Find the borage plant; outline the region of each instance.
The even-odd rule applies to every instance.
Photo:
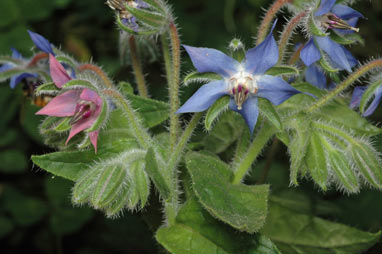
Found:
[[[317,217],[315,215],[333,215],[325,207],[326,201],[316,198],[317,211],[312,212],[304,194],[297,186],[302,182],[314,184],[321,192],[338,191],[347,195],[359,193],[362,188],[382,189],[382,170],[380,154],[373,145],[373,137],[381,133],[381,129],[368,122],[364,117],[373,114],[382,97],[381,59],[372,60],[363,65],[359,63],[344,46],[362,42],[355,24],[364,16],[347,5],[350,1],[332,0],[310,1],[276,0],[266,13],[258,30],[255,44],[247,50],[240,40],[234,38],[229,45],[227,54],[214,49],[181,45],[177,26],[170,7],[163,0],[109,0],[105,3],[114,11],[121,38],[121,44],[128,45],[138,96],[127,82],[115,83],[101,68],[92,63],[80,63],[57,48],[41,35],[29,33],[38,50],[31,58],[25,59],[14,49],[12,56],[1,57],[0,79],[11,79],[11,89],[24,79],[35,79],[34,93],[51,99],[37,114],[48,115],[39,128],[47,146],[55,148],[57,152],[32,156],[33,163],[53,174],[73,181],[72,202],[76,205],[88,205],[105,213],[107,217],[118,218],[126,210],[133,211],[157,208],[148,201],[160,198],[163,215],[162,225],[154,227],[156,239],[169,253],[361,253],[373,246],[380,238],[380,232],[370,233]],[[154,41],[161,46],[169,94],[167,103],[149,98],[150,90],[155,89],[147,85],[138,50],[146,41]],[[281,143],[287,148],[290,156],[289,190],[270,192],[270,186],[264,183],[277,148]],[[276,14],[285,6],[293,15],[285,25],[277,43],[274,36],[277,25]],[[272,139],[272,146],[267,152],[267,165],[264,172],[254,182],[256,159]],[[192,96],[181,105],[179,94],[181,83],[185,84],[204,83]],[[181,82],[180,75],[182,46],[188,54],[196,70],[187,74]],[[370,85],[356,87],[352,98],[346,93],[355,82],[370,73]],[[295,47],[288,46],[297,27],[306,39]],[[195,130],[202,119],[205,131]],[[361,115],[351,109],[360,108]]]

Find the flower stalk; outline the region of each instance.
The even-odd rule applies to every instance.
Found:
[[[89,70],[97,74],[102,80],[106,87],[111,88],[113,88],[114,87],[112,82],[104,71],[100,68],[99,67],[92,64],[84,64],[80,66],[79,65],[78,70],[81,72],[88,70]]]
[[[356,81],[361,77],[366,74],[370,71],[376,68],[381,68],[382,66],[382,59],[378,59],[373,61],[372,61],[365,65],[361,66],[358,70],[354,72],[346,79],[339,84],[336,88],[316,102],[307,109],[307,112],[310,113],[318,109],[327,103],[338,95],[353,84]]]
[[[139,95],[146,98],[148,97],[148,92],[147,87],[142,69],[142,67],[137,49],[136,40],[134,35],[131,35],[128,40],[133,70],[135,78],[137,83],[138,91]]]

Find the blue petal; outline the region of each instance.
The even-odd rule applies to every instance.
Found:
[[[51,46],[51,44],[47,39],[42,36],[38,34],[28,30],[28,32],[32,40],[36,46],[37,48],[46,53],[50,54],[55,55]]]
[[[10,64],[5,64],[1,66],[0,69],[0,73],[8,70],[13,68],[15,67]]]
[[[11,48],[12,52],[12,58],[17,59],[22,59],[23,58],[20,52],[15,49],[16,48]]]
[[[337,0],[321,0],[321,3],[319,7],[315,13],[315,16],[320,16],[325,14],[329,12],[333,7],[336,1]]]
[[[353,109],[357,107],[359,107],[362,97],[364,93],[367,88],[368,87],[363,86],[361,87],[357,86],[359,87],[355,87],[353,93],[351,101],[349,106],[350,106],[351,109]]]
[[[201,112],[207,109],[218,99],[224,95],[228,95],[228,87],[224,81],[218,80],[219,81],[214,81],[204,85],[197,90],[183,105],[182,107],[178,109],[176,113],[199,112]]]
[[[39,76],[37,74],[23,73],[22,74],[13,76],[11,78],[10,86],[12,89],[16,87],[16,85],[22,81],[24,79],[30,77],[35,77],[35,78]]]
[[[350,51],[349,51],[342,45],[341,44],[342,50],[343,50],[350,65],[350,67],[353,67],[358,64],[358,62],[356,58],[352,55]]]
[[[183,45],[189,55],[191,59],[193,64],[198,72],[213,72],[218,74],[224,77],[229,77],[235,74],[239,65],[237,61],[218,50],[208,48],[190,47],[192,46]]]
[[[279,105],[292,96],[301,92],[297,90],[281,78],[279,77],[267,75],[261,75],[257,80],[258,87],[258,91],[257,96],[262,97],[267,99],[275,105]]]
[[[278,47],[272,33],[277,21],[277,19],[274,23],[270,32],[262,43],[261,43],[256,47],[248,50],[245,57],[246,59],[245,66],[245,70],[250,73],[255,74],[262,74],[278,62],[279,54]]]
[[[313,39],[310,39],[301,51],[300,53],[300,57],[306,66],[309,66],[317,61],[321,58],[321,56],[320,52],[315,45]]]
[[[335,4],[331,11],[340,18],[346,20],[346,19],[359,18],[364,18],[364,16],[359,12],[347,6],[340,4]]]
[[[380,88],[378,88],[375,93],[375,97],[374,99],[367,109],[364,113],[363,116],[368,116],[372,114],[375,110],[380,102],[382,97],[382,89]]]
[[[320,48],[328,54],[331,60],[335,63],[342,69],[344,69],[350,72],[351,72],[351,65],[348,60],[346,53],[343,47],[330,39],[329,37],[322,37],[316,36],[315,39]]]
[[[242,106],[242,110],[238,110],[236,105],[233,99],[230,100],[230,104],[229,105],[230,109],[241,114],[245,120],[250,130],[251,135],[252,135],[256,124],[259,112],[257,104],[258,99],[254,96],[250,96],[243,104]]]
[[[325,89],[326,87],[327,82],[326,77],[323,71],[319,69],[317,65],[313,64],[307,68],[305,72],[305,80],[308,82],[321,89]]]

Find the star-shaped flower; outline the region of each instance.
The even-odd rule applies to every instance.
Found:
[[[329,56],[329,60],[334,67],[342,70],[346,70],[350,72],[352,67],[357,64],[357,61],[345,47],[335,42],[328,36],[313,36],[306,44],[302,50],[300,56],[305,65],[309,66],[322,58],[320,50],[321,50]],[[320,5],[314,13],[315,22],[325,29],[333,29],[337,32],[342,33],[346,33],[356,31],[360,30],[354,27],[358,21],[359,18],[364,16],[362,14],[347,6],[340,4],[335,4],[336,0],[322,0]]]
[[[216,100],[225,95],[231,96],[229,107],[243,116],[252,134],[256,124],[259,112],[257,104],[258,97],[265,98],[275,105],[279,105],[290,97],[301,92],[294,88],[281,78],[265,74],[266,71],[278,62],[278,48],[272,33],[275,23],[271,32],[261,44],[254,48],[250,49],[246,52],[245,58],[241,63],[234,59],[217,50],[208,48],[200,48],[183,45],[190,57],[197,71],[202,73],[207,72],[212,72],[220,75],[223,79],[208,83],[199,88],[184,104],[176,113],[196,112],[200,112],[209,108]]]
[[[77,134],[93,126],[101,112],[102,104],[102,98],[94,91],[86,88],[84,89],[69,90],[55,97],[43,108],[35,114],[59,117],[71,117],[70,123],[72,127],[66,142],[67,144],[71,138]],[[72,79],[71,78],[63,66],[57,61],[53,55],[50,55],[50,73],[53,81],[58,88],[62,88],[62,86]],[[89,133],[89,138],[95,149],[97,152],[97,140],[99,131],[97,130]]]

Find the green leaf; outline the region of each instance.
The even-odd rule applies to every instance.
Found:
[[[144,127],[151,128],[160,124],[168,119],[169,115],[169,104],[156,100],[145,98],[131,94],[126,94],[127,99],[129,100],[133,108],[141,115],[143,121]]]
[[[324,191],[327,189],[328,171],[327,164],[324,147],[322,144],[320,136],[315,132],[313,132],[310,137],[310,142],[307,149],[305,160],[306,164],[311,175],[313,179]]]
[[[191,153],[186,156],[186,165],[192,179],[194,191],[202,204],[211,214],[226,223],[237,229],[251,233],[258,231],[263,225],[265,221],[267,210],[267,201],[269,189],[269,185],[263,185],[249,186],[241,184],[231,184],[232,171],[227,164],[213,157],[208,156],[196,153]]]
[[[337,223],[331,222],[320,218],[298,213],[273,202],[270,202],[269,212],[266,223],[261,232],[275,242],[283,254],[304,254],[308,253],[323,254],[355,254],[362,253],[378,242],[381,235],[380,232],[374,234],[366,232]]]
[[[219,116],[222,113],[227,109],[229,104],[230,98],[229,96],[223,96],[223,97],[217,100],[208,110],[205,117],[205,126],[206,130],[210,131],[213,123]]]
[[[96,167],[94,167],[84,172],[75,179],[76,181],[72,193],[72,202],[75,204],[81,204],[86,202],[92,194],[96,184],[98,180],[101,173],[102,168]]]
[[[224,224],[216,220],[201,207],[196,200],[192,198],[182,207],[177,216],[175,225],[168,227],[163,227],[158,230],[156,234],[156,240],[172,254],[198,254],[203,253],[232,254],[281,254],[275,245],[266,237],[259,234],[253,235],[238,232]]]
[[[368,87],[365,91],[362,97],[359,108],[360,108],[360,111],[362,114],[365,113],[368,104],[372,99],[375,96],[376,90],[382,86],[382,80],[378,80],[370,85]]]
[[[259,106],[260,113],[275,127],[277,128],[275,129],[281,130],[283,129],[281,121],[279,116],[271,103],[266,99],[262,98],[258,98]]]
[[[170,195],[170,189],[168,184],[161,172],[163,172],[163,169],[159,168],[157,161],[156,155],[153,149],[154,148],[149,148],[146,155],[146,166],[145,170],[154,183],[156,187],[159,191],[163,199],[168,199]]]
[[[37,155],[32,156],[32,161],[41,168],[55,175],[65,178],[69,180],[76,181],[82,173],[83,171],[88,169],[90,165],[97,161],[108,158],[113,157],[118,153],[130,148],[139,147],[135,140],[130,139],[123,139],[121,140],[116,140],[105,147],[100,146],[98,150],[97,155],[93,150],[81,151],[56,152],[48,154],[42,155],[37,156]]]
[[[287,75],[299,75],[299,71],[297,68],[290,66],[274,66],[267,70],[265,74],[272,75],[272,76]]]
[[[189,85],[189,84],[194,82],[201,83],[206,83],[217,80],[222,80],[222,77],[219,75],[215,73],[209,72],[204,73],[200,73],[195,71],[188,74],[186,76],[183,81],[185,85]]]

